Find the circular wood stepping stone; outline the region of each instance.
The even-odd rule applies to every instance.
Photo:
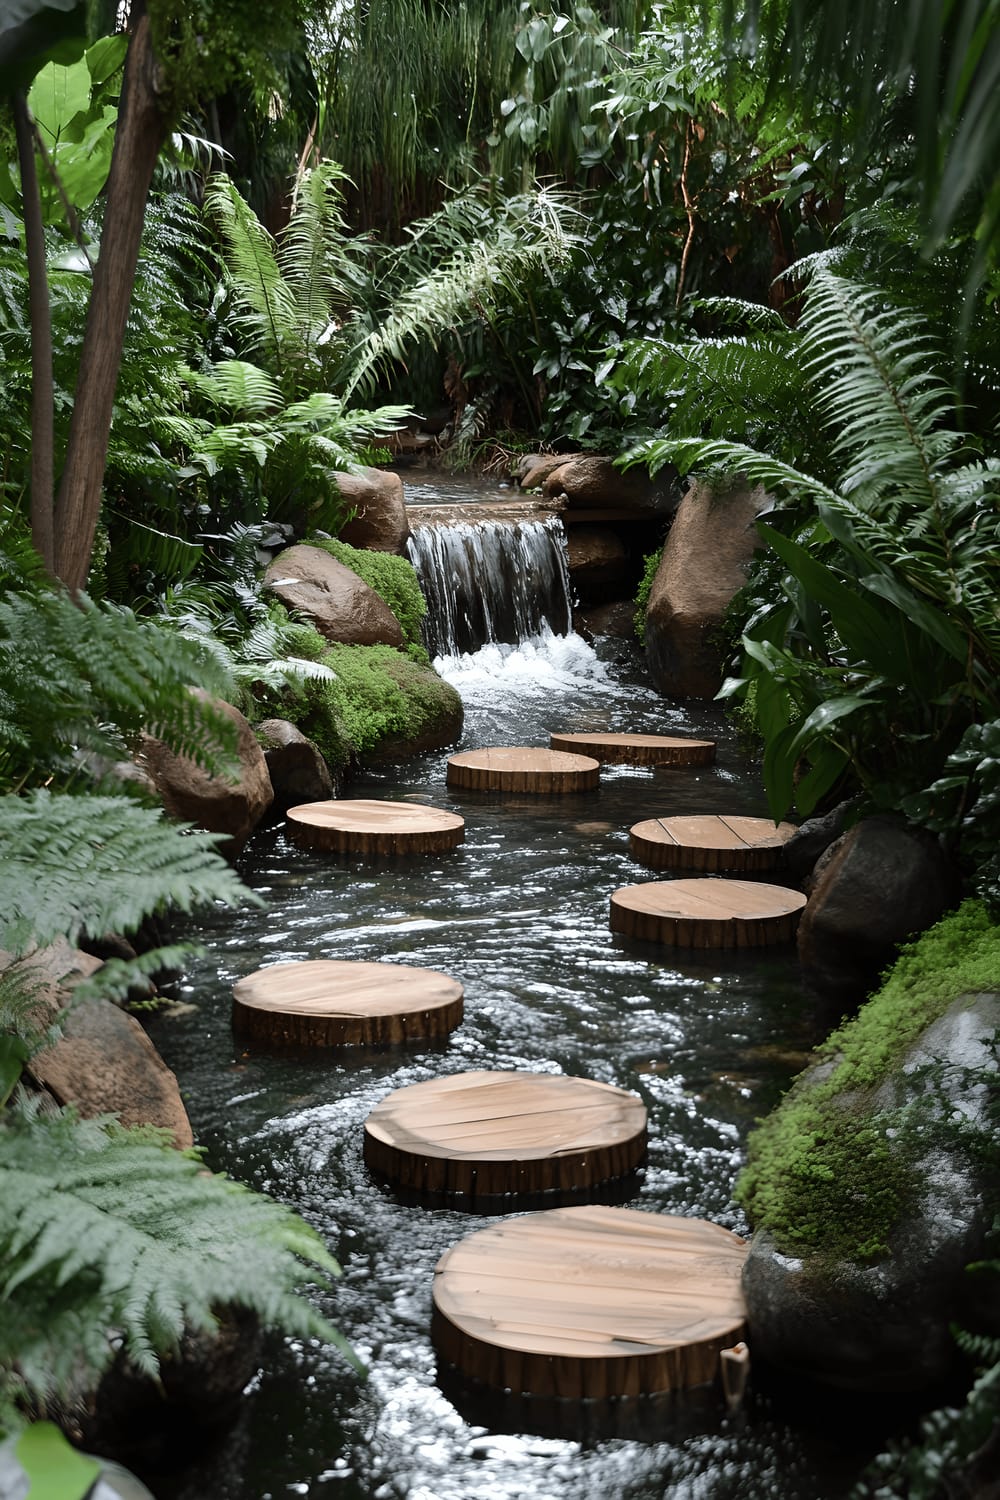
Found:
[[[646,1152],[646,1109],[636,1096],[610,1085],[567,1076],[525,1072],[472,1071],[424,1082],[397,1090],[381,1102],[366,1119],[363,1154],[371,1170],[400,1188],[421,1193],[460,1195],[473,1202],[502,1195],[581,1191],[626,1176],[640,1165]]]
[[[642,734],[606,733],[550,734],[550,746],[555,750],[581,753],[595,758],[602,763],[652,767],[663,766],[701,766],[713,764],[716,756],[716,741]]]
[[[807,899],[802,893],[779,886],[735,879],[698,878],[645,883],[621,888],[611,896],[610,929],[635,939],[696,948],[724,948],[765,946],[791,941]]]
[[[737,1236],[705,1220],[588,1205],[506,1219],[466,1237],[441,1257],[435,1271],[433,1339],[439,1354],[473,1380],[515,1393],[581,1399],[644,1395],[708,1384],[719,1374],[720,1351],[745,1337],[745,1310],[739,1282],[748,1247]]]
[[[400,1043],[411,1038],[446,1037],[463,1019],[463,987],[456,979],[434,970],[389,963],[328,960],[275,963],[246,976],[234,986],[233,1025],[238,1034],[267,1047],[320,1047]]]
[[[541,748],[517,747],[493,747],[451,756],[448,761],[447,784],[473,790],[496,790],[513,793],[560,794],[591,790],[597,787],[599,778],[599,761],[592,757]]]
[[[782,863],[785,842],[796,832],[795,824],[783,823],[777,826],[769,819],[726,815],[696,815],[649,819],[635,824],[630,830],[630,850],[633,858],[654,869],[685,869],[756,872],[773,870]]]
[[[299,847],[368,856],[438,853],[452,848],[464,840],[464,818],[436,807],[390,800],[337,799],[298,805],[289,809],[286,815],[288,834]]]

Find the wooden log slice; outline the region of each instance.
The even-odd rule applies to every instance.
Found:
[[[596,788],[599,780],[599,763],[595,758],[540,748],[520,747],[493,747],[454,755],[448,759],[447,784],[470,790],[550,795],[580,792]]]
[[[408,1192],[461,1197],[463,1208],[502,1195],[528,1195],[586,1190],[628,1175],[640,1165],[646,1152],[646,1109],[636,1096],[606,1084],[567,1076],[525,1072],[473,1071],[400,1088],[375,1107],[365,1124],[364,1156],[372,1172]]]
[[[783,863],[785,842],[796,832],[795,824],[783,823],[777,826],[769,819],[723,815],[698,815],[647,819],[630,828],[630,851],[635,860],[654,869],[692,869],[713,872],[730,870],[752,873],[774,870]]]
[[[552,749],[590,755],[603,763],[652,767],[663,766],[701,766],[713,764],[716,756],[716,741],[642,734],[606,733],[588,733],[550,734],[550,742]]]
[[[621,888],[611,896],[610,929],[631,938],[680,946],[710,949],[765,946],[792,941],[807,898],[803,894],[775,885],[732,879],[699,878],[645,883]]]
[[[233,1027],[239,1038],[270,1048],[396,1044],[415,1038],[445,1037],[461,1022],[463,1013],[463,987],[456,979],[434,970],[390,963],[329,960],[313,960],[273,964],[244,977],[233,988]]]
[[[432,806],[389,800],[337,799],[299,805],[288,809],[286,820],[289,836],[298,847],[363,856],[378,856],[440,853],[452,848],[464,840],[464,818]]]
[[[440,1355],[474,1381],[516,1393],[587,1400],[652,1394],[706,1385],[718,1375],[720,1351],[745,1337],[745,1310],[739,1282],[748,1247],[737,1236],[705,1220],[596,1206],[552,1210],[503,1221],[466,1237],[442,1256],[435,1271],[432,1337]]]

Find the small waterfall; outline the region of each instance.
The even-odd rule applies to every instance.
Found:
[[[570,633],[571,607],[567,552],[563,525],[556,517],[540,521],[463,521],[452,524],[415,525],[407,550],[428,604],[424,641],[432,658],[476,651],[488,643],[520,644],[547,629],[559,636]]]

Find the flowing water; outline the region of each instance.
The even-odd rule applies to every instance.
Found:
[[[549,731],[620,730],[691,733],[719,738],[718,764],[696,771],[605,768],[597,792],[549,799],[451,792],[445,785],[446,751],[365,776],[347,794],[433,802],[466,817],[466,842],[448,855],[380,865],[295,850],[279,825],[258,833],[245,855],[242,874],[268,901],[267,911],[214,912],[195,929],[208,953],[192,965],[180,997],[190,1008],[154,1023],[155,1040],[179,1076],[195,1129],[212,1165],[291,1204],[320,1230],[343,1266],[343,1280],[318,1300],[369,1366],[363,1383],[331,1349],[274,1339],[236,1427],[195,1464],[153,1483],[163,1500],[272,1500],[289,1494],[355,1500],[656,1500],[666,1495],[692,1500],[840,1500],[861,1464],[822,1423],[793,1422],[773,1397],[758,1394],[746,1410],[729,1419],[713,1402],[658,1417],[642,1439],[521,1432],[517,1412],[499,1396],[470,1407],[439,1386],[429,1331],[433,1268],[444,1249],[488,1221],[459,1211],[406,1205],[370,1179],[362,1161],[362,1126],[373,1106],[395,1088],[469,1068],[525,1068],[583,1076],[634,1090],[649,1110],[649,1157],[631,1202],[638,1209],[704,1216],[739,1232],[748,1228],[731,1197],[749,1125],[774,1103],[817,1036],[792,953],[702,955],[627,944],[608,931],[608,897],[616,887],[650,877],[629,858],[627,830],[637,819],[689,810],[761,813],[761,791],[717,709],[673,709],[649,689],[639,669],[605,664],[580,638],[542,632],[533,639],[438,661],[466,702],[465,748],[496,744],[546,744]],[[446,970],[465,984],[466,1020],[447,1043],[296,1059],[236,1053],[230,1030],[231,986],[267,962],[321,957],[395,961]]]

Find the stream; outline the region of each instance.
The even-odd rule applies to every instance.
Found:
[[[749,1127],[775,1103],[820,1035],[791,950],[694,954],[626,943],[608,930],[608,899],[614,888],[652,877],[628,856],[628,826],[640,819],[689,811],[764,814],[763,790],[714,705],[671,706],[653,692],[636,660],[619,641],[596,651],[578,637],[544,632],[516,647],[493,645],[436,663],[466,702],[465,750],[493,744],[547,745],[550,731],[681,732],[719,740],[717,765],[694,771],[604,767],[598,791],[563,797],[505,797],[446,789],[446,750],[365,774],[345,794],[424,801],[459,812],[466,818],[466,842],[447,855],[375,864],[294,849],[279,823],[257,833],[242,859],[241,874],[267,901],[267,911],[212,911],[184,933],[206,945],[177,990],[181,1005],[151,1023],[152,1038],[178,1077],[208,1164],[287,1202],[318,1228],[343,1267],[343,1279],[319,1301],[369,1367],[362,1382],[332,1349],[270,1337],[264,1369],[245,1399],[237,1425],[191,1465],[147,1480],[161,1500],[270,1500],[295,1495],[342,1500],[657,1500],[842,1500],[864,1464],[865,1442],[847,1448],[840,1424],[761,1390],[732,1418],[712,1401],[661,1418],[641,1439],[556,1436],[520,1431],[503,1397],[458,1407],[438,1385],[429,1331],[433,1266],[450,1244],[491,1221],[462,1211],[408,1206],[370,1178],[362,1161],[362,1126],[373,1106],[395,1088],[468,1069],[532,1069],[592,1078],[637,1092],[649,1112],[649,1156],[630,1207],[702,1216],[743,1234],[748,1226],[731,1198]],[[444,970],[465,984],[465,1021],[447,1042],[301,1058],[236,1054],[230,1027],[231,985],[265,963],[321,957],[393,961]]]

